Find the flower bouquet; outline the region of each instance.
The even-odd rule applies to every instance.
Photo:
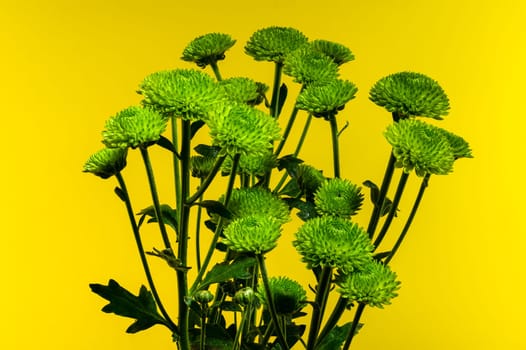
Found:
[[[275,71],[271,87],[246,77],[222,78],[218,65],[235,42],[228,34],[212,33],[197,37],[183,50],[182,59],[212,70],[212,76],[199,69],[178,69],[156,72],[143,79],[138,90],[143,103],[123,109],[108,120],[102,133],[104,148],[90,157],[83,169],[104,179],[116,178],[115,193],[125,206],[149,287],[142,286],[136,296],[112,279],[106,284],[90,284],[91,290],[109,302],[102,311],[135,319],[126,331],[132,334],[157,325],[167,326],[179,350],[201,349],[280,349],[305,348],[309,350],[349,349],[354,337],[363,325],[360,320],[366,306],[383,308],[397,295],[400,283],[389,265],[409,229],[432,175],[444,175],[451,172],[456,159],[472,157],[470,147],[462,138],[423,120],[429,118],[439,120],[450,111],[448,98],[436,81],[420,73],[399,72],[380,79],[370,90],[370,100],[392,114],[392,121],[383,134],[392,148],[380,186],[368,179],[363,182],[372,203],[368,226],[363,228],[352,219],[360,212],[365,196],[362,188],[341,175],[339,142],[345,128],[340,126],[342,110],[355,96],[357,89],[353,82],[339,78],[339,67],[354,59],[352,52],[341,44],[325,40],[310,41],[298,30],[285,27],[269,27],[254,32],[244,47],[247,55],[258,61],[271,62]],[[283,234],[294,235],[292,243],[316,283],[312,286],[284,275],[269,276],[267,254],[275,248]],[[136,213],[123,174],[127,161],[127,153],[138,149],[143,160],[152,201],[150,205]],[[318,169],[309,162],[308,155],[299,155],[314,121],[329,131],[332,169]],[[163,259],[177,280],[177,314],[165,307],[150,267],[150,259]],[[162,172],[172,171],[175,191],[170,204],[160,202],[150,152],[168,152],[173,161],[162,166]],[[412,173],[422,180],[412,208],[404,218],[397,214],[406,183]],[[158,226],[159,246],[148,251],[144,248],[141,232],[147,222]],[[378,251],[395,218],[406,221],[391,247]],[[288,119],[281,115],[290,91],[282,80],[289,79],[300,86]],[[290,134],[303,113],[300,137],[294,143]],[[391,197],[389,189],[396,171],[401,175]],[[210,194],[212,189],[224,188],[219,198]],[[198,133],[202,139],[206,132],[208,142],[196,143]],[[291,149],[293,153],[283,154],[284,149]]]

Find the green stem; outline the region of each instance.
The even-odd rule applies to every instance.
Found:
[[[329,117],[329,119],[331,130],[332,143],[333,151],[334,175],[335,179],[340,177],[340,168],[339,145],[339,134],[336,117],[337,116],[333,115]]]
[[[224,219],[220,218],[218,223],[208,250],[202,265],[195,280],[190,289],[190,293],[193,294],[201,281],[207,269],[212,257],[214,252],[221,233],[223,224],[222,223]],[[235,183],[236,171],[239,161],[240,155],[236,154],[233,159],[232,167],[232,171],[230,176],[227,189],[225,193],[225,200],[223,204],[227,206],[230,199],[234,184]]]
[[[312,317],[309,332],[307,344],[307,350],[314,350],[317,342],[317,338],[325,310],[326,305],[330,289],[332,274],[332,266],[323,266],[319,279],[314,304]]]
[[[201,325],[200,344],[200,350],[206,350],[206,326],[207,310],[207,306],[203,305],[202,308],[201,321]]]
[[[198,205],[196,217],[195,235],[195,239],[196,261],[196,266],[197,270],[200,270],[201,266],[201,253],[200,249],[201,245],[200,238],[201,229],[202,207]],[[198,200],[202,200],[202,196],[200,196]],[[202,186],[202,180],[200,186]]]
[[[166,249],[171,249],[171,245],[166,229],[162,216],[159,199],[152,167],[151,162],[147,148],[140,148],[141,153],[145,166],[148,178],[155,213],[164,244]]]
[[[283,67],[283,63],[277,62],[276,61],[275,66],[273,89],[270,110],[270,114],[272,117],[277,118],[278,116],[278,107],[280,102],[279,99],[281,83],[281,79]]]
[[[217,158],[212,169],[205,179],[203,181],[196,192],[192,196],[185,200],[185,204],[190,205],[191,205],[198,199],[199,199],[206,190],[210,185],[220,169],[222,164],[226,157],[226,155]]]
[[[121,189],[124,195],[124,199],[128,215],[133,232],[142,265],[152,294],[161,313],[167,322],[166,326],[174,333],[178,334],[179,330],[168,314],[162,303],[154,283],[140,235],[139,229],[135,217],[128,191],[124,180],[120,172],[115,174],[118,181],[120,189]]]
[[[171,117],[172,137],[172,144],[176,151],[173,155],[174,179],[176,206],[177,210],[180,210],[182,203],[181,189],[180,170],[179,160],[177,156],[178,150],[178,137],[177,118],[173,116]]]
[[[356,332],[359,322],[364,310],[366,305],[363,303],[359,303],[350,329],[349,334],[343,348],[343,350],[348,350],[350,347],[352,341]]]
[[[392,249],[389,255],[383,263],[387,266],[392,259],[399,248],[405,237],[412,223],[424,194],[425,190],[428,186],[429,180],[431,174],[427,173],[422,180],[420,188],[411,211],[409,216],[399,237]]]
[[[275,152],[275,156],[278,157],[282,150],[287,140],[291,130],[294,124],[297,114],[299,110],[297,107],[294,107],[291,114],[289,118],[289,120],[284,130],[282,139],[281,140],[277,147]]]
[[[269,311],[276,330],[278,341],[284,350],[289,350],[283,331],[281,327],[270,288],[268,276],[263,254],[256,254],[256,256],[261,274],[262,279],[266,298],[268,303]]]
[[[217,61],[212,61],[210,64],[211,67],[217,80],[217,81],[221,81],[222,79],[217,63]]]
[[[369,223],[367,231],[369,235],[369,238],[373,238],[376,229],[380,219],[387,196],[387,194],[392,178],[394,172],[396,159],[392,151],[390,156],[385,172],[382,183],[377,200],[374,206],[373,211]]]
[[[328,320],[318,337],[318,343],[322,341],[325,336],[335,327],[346,309],[348,304],[348,299],[340,296]]]
[[[187,267],[188,243],[188,230],[190,210],[191,206],[184,203],[184,199],[188,198],[190,183],[190,153],[191,131],[191,124],[189,120],[182,120],[182,127],[181,165],[181,197],[183,200],[183,204],[179,210],[179,227],[178,254],[177,256],[183,267]],[[189,309],[186,303],[186,299],[188,291],[187,268],[177,269],[178,291],[179,323],[181,331],[180,342],[181,350],[190,350],[189,333]]]
[[[395,215],[405,187],[410,173],[402,172],[391,208],[389,213],[382,227],[382,228],[374,242],[374,249],[376,250],[381,243],[386,234]]]

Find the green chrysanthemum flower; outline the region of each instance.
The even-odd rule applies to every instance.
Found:
[[[301,310],[307,303],[306,291],[299,283],[285,276],[279,277],[271,277],[269,280],[269,289],[278,315],[291,315]],[[257,293],[260,300],[264,307],[268,309],[268,303],[265,291],[264,290],[262,285]]]
[[[360,187],[353,184],[349,180],[338,178],[334,178],[325,181],[316,191],[314,201],[315,201],[316,209],[320,215],[331,215],[346,218],[356,214],[361,207],[363,200],[363,195]]]
[[[337,290],[346,298],[351,302],[360,302],[372,306],[381,308],[385,305],[390,304],[392,298],[397,296],[396,291],[400,288],[400,284],[395,273],[387,266],[379,262],[372,260],[363,270],[351,273],[345,276],[340,276],[336,283],[341,287]]]
[[[341,44],[325,40],[315,40],[310,43],[313,49],[324,54],[329,57],[339,66],[343,64],[351,61],[355,58],[353,54],[350,49]]]
[[[210,64],[225,59],[225,52],[235,44],[236,40],[232,39],[230,35],[219,33],[210,33],[198,37],[191,41],[183,51],[182,60],[196,63],[199,67],[203,68]]]
[[[191,156],[190,161],[191,173],[193,177],[204,179],[209,175],[217,159],[212,157],[196,156]]]
[[[103,143],[109,148],[125,148],[129,147],[133,148],[142,147],[146,147],[155,143],[159,140],[161,134],[165,131],[167,124],[167,119],[155,111],[147,108],[133,106],[123,110],[112,117],[106,122],[105,127],[102,133],[103,139]]]
[[[343,109],[346,103],[355,97],[357,90],[356,86],[352,82],[336,79],[326,84],[320,85],[308,85],[300,94],[297,99],[296,107],[299,109],[308,111],[317,117],[327,117],[335,115],[338,111]]]
[[[231,222],[224,230],[224,238],[223,242],[233,251],[241,253],[247,253],[262,254],[270,251],[277,245],[277,241],[281,234],[280,222],[272,217],[260,215],[255,215],[237,219]]]
[[[308,40],[301,32],[293,28],[272,26],[267,28],[261,29],[255,32],[248,41],[245,47],[245,52],[256,60],[259,61],[272,61],[278,63],[283,63],[285,56],[298,48],[307,44]]]
[[[298,166],[297,177],[297,181],[300,188],[302,192],[309,196],[313,195],[319,187],[326,179],[321,171],[309,165],[305,164],[301,164]]]
[[[390,112],[396,113],[402,118],[413,116],[419,116],[428,117],[436,119],[443,119],[442,116],[447,115],[450,107],[448,98],[443,90],[436,81],[422,74],[413,72],[400,72],[383,78],[376,82],[370,91],[370,100],[376,104],[387,109]]]
[[[266,189],[258,187],[253,187],[251,188],[242,188],[233,190],[228,204],[228,208],[232,214],[234,218],[239,218],[248,217],[256,215],[260,215],[274,218],[278,223],[283,224],[290,221],[289,207],[286,203]]]
[[[245,174],[259,176],[263,176],[269,171],[277,166],[277,160],[275,155],[273,154],[272,149],[268,149],[265,153],[261,154],[241,155],[237,169],[237,173],[241,174]],[[232,167],[232,158],[227,157],[223,163],[221,168],[223,173],[230,174]]]
[[[217,105],[223,103],[225,99],[224,92],[214,80],[208,75],[202,72],[191,69],[176,69],[176,70],[156,72],[146,77],[140,85],[139,93],[144,96],[143,104],[154,108],[163,113],[170,113],[177,117],[193,120],[200,119],[206,119],[210,110],[214,109]]]
[[[120,172],[126,165],[127,148],[105,148],[90,156],[84,165],[83,172],[89,172],[104,179],[108,178]]]
[[[225,111],[220,111],[211,116],[208,125],[210,129],[210,133],[214,145],[221,147],[222,154],[228,154],[233,157],[236,154],[247,155],[264,154],[272,142],[281,139],[279,123],[269,115],[261,111],[245,105],[234,105],[232,106],[227,106]]]
[[[384,134],[387,140],[393,147],[393,153],[396,158],[396,167],[403,167],[405,172],[408,173],[415,169],[417,176],[423,176],[428,173],[432,174],[445,175],[452,171],[453,164],[455,159],[452,147],[441,129],[416,119],[405,119],[389,125]]]
[[[286,56],[283,70],[284,74],[293,77],[294,81],[303,85],[316,84],[321,85],[326,84],[334,80],[338,77],[338,66],[326,55],[314,50],[309,46],[304,46],[292,52]]]
[[[296,239],[293,243],[297,250],[302,256],[302,261],[306,263],[308,268],[313,268],[319,266],[329,266],[337,268],[346,273],[349,273],[366,265],[372,257],[371,253],[373,249],[372,244],[366,232],[356,224],[348,220],[342,218],[330,216],[324,216],[311,219],[305,222],[300,228],[296,234]]]
[[[464,158],[473,158],[472,152],[468,143],[463,138],[444,129],[439,129],[447,139],[452,149],[453,154],[455,159]]]
[[[237,291],[234,296],[233,299],[234,302],[242,306],[247,306],[255,304],[257,304],[258,299],[256,292],[250,287],[246,287]]]
[[[252,105],[252,106],[260,104],[264,99],[265,92],[268,90],[268,86],[262,83],[256,82],[251,79],[242,77],[236,77],[227,79],[221,81],[220,84],[224,89],[229,100],[233,102],[244,104]]]

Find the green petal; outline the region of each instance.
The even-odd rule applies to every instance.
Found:
[[[276,220],[282,225],[290,220],[289,208],[286,203],[266,189],[258,187],[253,187],[251,188],[242,188],[233,190],[228,204],[228,208],[235,218],[240,218],[258,215],[262,215],[274,218]]]
[[[363,200],[363,195],[360,187],[353,184],[349,180],[338,178],[334,178],[325,181],[316,191],[314,200],[315,202],[317,211],[322,215],[331,215],[346,218],[356,214],[361,207]]]
[[[372,88],[370,92],[370,98],[374,103],[387,109],[389,112],[396,113],[402,118],[413,116],[419,116],[440,119],[449,112],[449,100],[443,90],[436,81],[420,73],[408,72],[402,72],[387,76],[379,80]]]
[[[252,105],[252,106],[257,105],[263,102],[265,93],[269,88],[265,84],[256,82],[251,79],[242,77],[235,77],[227,79],[221,81],[220,84],[225,91],[227,97],[230,101],[238,103]]]
[[[307,44],[308,40],[301,32],[293,28],[272,26],[267,28],[261,29],[255,32],[248,41],[245,47],[245,52],[256,60],[261,61],[271,61],[279,63],[283,63],[285,56],[289,53],[302,46]]]
[[[191,41],[183,51],[182,60],[196,63],[199,67],[203,68],[212,63],[225,59],[225,52],[233,46],[236,42],[229,34],[215,33],[210,33],[198,37]]]
[[[319,85],[326,84],[334,80],[338,77],[338,66],[326,55],[315,50],[309,46],[303,46],[287,55],[284,61],[283,73],[293,78],[295,82],[306,85],[317,83]]]
[[[301,310],[307,303],[306,291],[298,282],[284,276],[272,277],[269,280],[269,287],[276,310],[279,315],[291,315]],[[268,309],[268,302],[264,291],[261,286],[257,294],[263,305]]]
[[[108,178],[120,172],[126,165],[127,148],[105,148],[90,156],[84,165],[83,172],[89,172],[104,179]]]
[[[352,82],[335,79],[326,84],[320,85],[309,85],[298,96],[296,105],[298,109],[305,110],[318,117],[325,117],[331,115],[335,115],[338,111],[343,109],[346,103],[354,98],[357,91],[356,87]]]
[[[355,58],[353,54],[350,49],[341,44],[330,41],[324,40],[315,40],[310,43],[314,50],[322,53],[331,58],[334,63],[339,66],[343,64],[351,61]]]
[[[224,230],[224,238],[223,242],[233,251],[241,253],[247,253],[262,254],[271,250],[277,245],[277,241],[281,234],[280,223],[271,217],[260,215],[254,215],[237,219],[231,222]]]

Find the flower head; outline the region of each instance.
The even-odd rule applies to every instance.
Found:
[[[301,32],[293,28],[272,26],[267,28],[261,29],[252,34],[252,35],[245,47],[245,52],[256,60],[259,61],[272,61],[278,63],[282,63],[287,54],[300,47],[307,44],[308,40]]]
[[[325,181],[316,191],[314,201],[316,206],[316,210],[322,215],[331,215],[346,218],[356,214],[361,207],[363,200],[363,195],[360,187],[353,184],[349,180],[338,178],[334,178]]]
[[[281,224],[283,224],[290,221],[289,208],[286,203],[266,189],[258,187],[253,187],[251,188],[242,188],[233,190],[228,204],[228,208],[232,214],[234,218],[240,218],[258,215],[262,215],[267,217],[271,217]]]
[[[351,61],[355,58],[353,54],[350,49],[341,44],[325,40],[315,40],[310,43],[314,50],[318,51],[326,55],[332,59],[334,63],[339,66],[343,64]]]
[[[127,148],[105,148],[90,156],[84,165],[83,172],[89,172],[104,179],[108,178],[120,172],[126,165]]]
[[[306,291],[299,283],[285,276],[278,277],[271,277],[269,280],[269,285],[270,293],[276,309],[277,314],[282,315],[291,315],[299,311],[307,304]],[[268,301],[266,295],[261,287],[257,294],[265,308],[268,308]]]
[[[371,258],[371,254],[373,247],[371,242],[366,232],[356,224],[348,220],[342,218],[330,216],[323,216],[314,218],[307,221],[302,225],[296,234],[296,239],[293,243],[297,250],[302,256],[302,261],[307,263],[308,268],[320,266],[329,266],[337,268],[346,273],[349,273],[357,269],[361,269]]]
[[[423,176],[428,173],[433,174],[445,175],[452,171],[453,164],[455,159],[452,147],[441,129],[416,119],[404,119],[389,125],[384,134],[388,142],[392,145],[397,167],[403,167],[405,172],[408,173],[415,169],[417,176]]]
[[[207,177],[212,170],[217,158],[212,157],[198,156],[191,156],[190,161],[191,173],[193,177],[199,178],[203,179]]]
[[[447,139],[452,149],[453,154],[455,159],[464,158],[473,158],[472,152],[468,143],[463,138],[444,129],[439,129]]]
[[[279,123],[269,115],[261,111],[245,105],[234,105],[232,106],[226,106],[224,111],[219,111],[210,117],[208,125],[210,129],[210,134],[212,138],[213,144],[222,148],[222,153],[233,156],[237,154],[245,155],[256,154],[265,154],[271,142],[281,139]]]
[[[227,79],[221,81],[220,84],[226,92],[227,98],[233,102],[251,105],[258,105],[263,101],[265,93],[268,89],[268,86],[262,83],[256,82],[251,79],[242,77],[236,77]]]
[[[449,99],[443,90],[436,81],[422,74],[413,72],[400,72],[385,77],[376,82],[370,91],[370,99],[376,104],[387,109],[390,112],[396,113],[403,118],[413,116],[419,116],[428,117],[436,119],[443,119],[442,116],[447,115],[449,111]]]
[[[161,134],[165,131],[167,124],[167,119],[163,116],[151,109],[132,106],[121,111],[107,121],[104,129],[102,133],[103,139],[103,143],[109,148],[125,148],[129,147],[133,148],[142,147],[146,147],[153,144],[159,140]]]
[[[190,120],[201,119],[206,119],[211,109],[224,102],[224,94],[217,83],[208,75],[202,72],[191,69],[176,69],[176,70],[156,72],[146,77],[140,85],[139,93],[143,95],[144,99],[142,102],[146,106],[150,106],[163,113],[169,113],[175,116]]]
[[[203,68],[212,63],[225,59],[225,52],[235,44],[236,40],[232,39],[230,35],[219,33],[209,33],[196,38],[189,43],[183,51],[182,60],[196,63],[199,67]]]
[[[381,308],[385,305],[390,304],[391,299],[397,296],[396,291],[400,288],[400,284],[395,273],[387,266],[375,260],[371,260],[369,264],[362,270],[354,272],[344,276],[339,276],[336,282],[340,288],[338,290],[343,297],[347,298],[350,303],[354,301]]]
[[[308,85],[298,96],[296,105],[298,109],[306,110],[307,111],[318,117],[327,117],[336,114],[338,111],[343,109],[346,103],[355,97],[357,90],[356,86],[352,82],[336,79],[335,79],[328,83],[321,85]]]
[[[272,149],[268,148],[265,153],[257,154],[247,154],[240,157],[239,163],[237,169],[237,173],[253,175],[258,176],[262,176],[272,169],[276,167],[277,163],[276,157],[273,153]],[[232,165],[232,157],[227,157],[223,163],[221,168],[224,173],[231,173]]]
[[[277,245],[277,241],[281,234],[281,230],[279,221],[269,216],[257,215],[253,215],[233,220],[224,230],[224,238],[223,242],[233,251],[243,253],[263,254],[271,250]]]
[[[338,77],[338,66],[326,55],[315,50],[309,46],[303,46],[293,51],[286,56],[283,70],[284,74],[292,77],[295,82],[305,85],[314,84],[318,84],[320,85],[328,83],[334,80]]]

